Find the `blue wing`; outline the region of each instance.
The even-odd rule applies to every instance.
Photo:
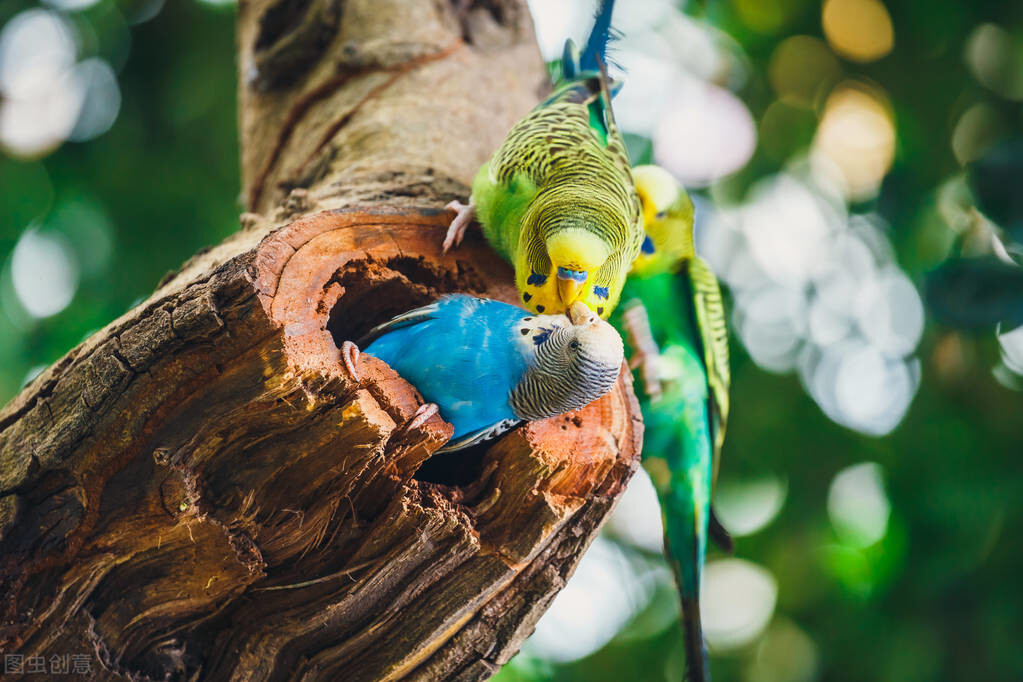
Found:
[[[365,348],[384,335],[399,329],[413,326],[427,321],[435,317],[438,309],[443,299],[430,304],[398,315],[390,320],[375,327],[358,339],[357,344],[360,348]]]
[[[455,426],[450,449],[467,446],[478,440],[499,423],[516,419],[509,400],[511,391],[527,369],[528,357],[516,338],[522,318],[530,315],[526,311],[508,304],[461,295],[445,297],[430,305],[402,315],[374,330],[370,336],[375,338],[364,351],[387,363],[420,391],[425,400],[438,404],[442,417]],[[458,444],[467,436],[471,436],[463,445]]]

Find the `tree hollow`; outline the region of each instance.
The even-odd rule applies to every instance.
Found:
[[[425,3],[244,1],[239,10],[240,68],[259,62],[269,75],[242,80],[243,172],[252,211],[242,215],[243,231],[169,275],[148,300],[71,350],[0,412],[0,650],[38,656],[88,653],[94,679],[306,680],[484,679],[514,654],[573,569],[638,464],[642,426],[627,370],[610,394],[577,412],[520,427],[496,441],[463,452],[430,457],[452,433],[440,416],[411,432],[403,428],[422,401],[416,390],[382,362],[363,354],[357,384],[341,369],[339,345],[394,315],[455,291],[516,302],[510,268],[472,231],[461,247],[445,256],[439,246],[452,214],[440,207],[465,193],[470,176],[535,97],[542,75],[524,3]]]

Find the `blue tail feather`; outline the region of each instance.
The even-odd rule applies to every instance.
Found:
[[[581,70],[580,61],[580,52],[573,40],[569,39],[565,43],[562,56],[562,79],[567,81],[577,79]]]
[[[566,81],[587,77],[583,74],[591,75],[605,70],[608,59],[608,45],[617,35],[611,27],[611,17],[615,0],[601,0],[595,17],[594,25],[582,51],[571,39],[566,40],[562,56],[562,79]],[[620,88],[620,84],[615,83],[610,86],[614,95]]]
[[[600,71],[602,68],[601,64],[607,64],[607,48],[611,38],[611,17],[613,12],[614,0],[601,0],[595,18],[595,22],[580,58],[579,64],[581,71]]]

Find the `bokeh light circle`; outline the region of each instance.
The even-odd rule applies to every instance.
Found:
[[[846,197],[853,200],[863,200],[876,195],[882,180],[891,166],[895,152],[895,129],[891,114],[886,104],[881,102],[875,93],[855,83],[847,83],[837,87],[828,98],[814,142],[814,151],[831,161],[838,170],[845,184]]]
[[[29,315],[36,318],[50,317],[64,310],[70,303],[77,289],[79,271],[77,261],[71,247],[60,235],[46,233],[30,228],[23,233],[15,246],[11,259],[11,274],[14,290],[19,301]]]
[[[730,91],[713,84],[691,79],[680,84],[653,131],[653,138],[655,162],[665,167],[685,185],[691,187],[704,186],[741,168],[750,160],[756,145],[756,128],[752,116],[744,103]]]
[[[894,31],[891,18],[885,6],[878,0],[825,0],[822,10],[822,22],[825,35],[837,53],[853,61],[864,62],[874,61],[888,54],[894,46]]]
[[[771,573],[761,566],[742,559],[732,558],[707,562],[705,570],[700,600],[704,634],[709,647],[718,652],[742,647],[756,640],[770,621],[777,601],[777,584]]]

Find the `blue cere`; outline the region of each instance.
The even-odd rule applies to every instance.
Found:
[[[527,281],[527,285],[540,286],[544,285],[548,279],[547,275],[539,274],[541,273],[532,272],[532,274],[528,277]]]
[[[557,272],[558,279],[573,280],[579,283],[582,283],[586,281],[588,274],[586,271],[574,271],[562,267],[558,267]]]

